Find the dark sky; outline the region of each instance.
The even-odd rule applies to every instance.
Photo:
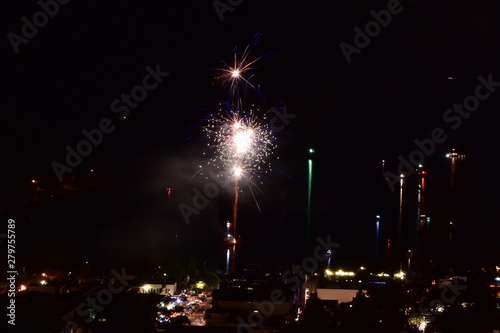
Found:
[[[223,265],[223,249],[219,246],[227,219],[231,219],[232,193],[221,193],[187,225],[179,213],[178,204],[191,204],[194,188],[202,188],[208,182],[196,174],[199,164],[206,164],[203,154],[205,142],[200,128],[208,112],[216,111],[227,94],[221,86],[213,86],[209,69],[220,66],[219,58],[230,61],[235,45],[241,51],[258,32],[264,34],[252,53],[255,57],[270,51],[276,52],[256,65],[251,82],[259,86],[266,100],[256,101],[262,111],[282,102],[295,117],[278,136],[278,151],[272,160],[273,170],[255,193],[260,210],[246,187],[241,195],[238,228],[243,241],[242,259],[267,264],[293,262],[304,256],[303,243],[306,214],[307,148],[315,147],[312,213],[313,236],[330,236],[342,245],[337,254],[338,263],[356,265],[373,259],[374,215],[383,214],[383,238],[394,237],[398,208],[398,192],[391,193],[381,174],[381,160],[385,158],[387,170],[397,173],[398,155],[406,157],[415,149],[414,139],[429,139],[434,128],[444,128],[448,137],[424,163],[429,173],[429,214],[443,217],[439,223],[446,223],[444,204],[449,176],[449,162],[443,156],[455,146],[468,157],[470,194],[478,200],[470,220],[457,230],[464,248],[480,252],[496,247],[477,249],[477,243],[498,244],[494,231],[499,220],[498,134],[500,97],[495,91],[454,131],[442,118],[446,110],[475,92],[479,74],[500,82],[500,11],[495,1],[401,1],[400,10],[348,64],[338,44],[344,42],[354,45],[355,27],[364,30],[365,24],[375,19],[370,12],[387,9],[388,1],[299,2],[283,1],[243,1],[220,20],[212,1],[158,1],[115,3],[75,0],[63,5],[16,54],[7,36],[11,32],[20,35],[24,16],[31,22],[41,7],[36,3],[1,2],[2,93],[1,108],[2,197],[7,199],[1,218],[16,218],[24,233],[18,246],[29,253],[53,243],[53,237],[71,245],[76,258],[114,258],[152,255],[195,256],[215,267]],[[110,118],[115,128],[71,173],[85,183],[86,177],[96,177],[98,188],[57,204],[45,203],[32,222],[25,206],[20,205],[29,190],[29,179],[37,178],[41,188],[52,189],[59,183],[50,165],[54,161],[64,162],[67,144],[74,148],[84,138],[81,132],[97,127],[102,118]],[[147,68],[158,66],[169,75],[122,121],[111,109],[111,102],[141,83]],[[416,201],[416,193],[407,190],[408,202]],[[170,205],[165,190],[172,187]],[[52,236],[40,240],[39,232]],[[414,223],[408,212],[406,224]]]

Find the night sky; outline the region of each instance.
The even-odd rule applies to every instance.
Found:
[[[255,65],[251,81],[265,98],[254,101],[263,112],[278,104],[286,105],[288,113],[296,115],[277,136],[278,149],[271,160],[273,167],[253,196],[244,186],[240,201],[238,232],[242,239],[241,262],[257,262],[270,266],[295,262],[312,252],[304,250],[307,188],[307,149],[315,148],[312,203],[312,236],[328,236],[341,245],[335,256],[336,264],[355,267],[373,260],[375,214],[382,214],[382,238],[395,238],[398,209],[398,190],[392,193],[382,174],[381,160],[386,159],[386,170],[398,174],[398,155],[408,157],[417,147],[413,141],[428,139],[435,128],[443,128],[447,137],[426,160],[428,213],[435,222],[445,224],[450,162],[443,156],[453,148],[466,155],[467,167],[463,190],[471,199],[467,219],[457,227],[457,246],[474,258],[498,258],[499,189],[500,179],[498,172],[500,91],[494,92],[454,130],[443,118],[445,111],[474,93],[481,76],[500,83],[500,13],[496,1],[402,1],[390,22],[347,62],[339,45],[344,42],[354,46],[355,30],[374,20],[372,13],[387,9],[389,1],[298,2],[284,1],[243,1],[219,18],[212,1],[158,1],[115,3],[75,0],[63,5],[27,42],[19,44],[17,54],[7,35],[11,32],[21,36],[24,16],[31,22],[40,4],[9,1],[1,3],[2,57],[1,140],[2,164],[0,176],[3,221],[14,217],[19,228],[17,248],[29,258],[43,251],[64,252],[69,261],[91,260],[103,263],[124,258],[192,256],[214,268],[224,266],[224,251],[221,245],[226,221],[232,219],[232,191],[224,191],[186,225],[177,206],[182,203],[192,205],[193,188],[201,189],[208,181],[195,173],[208,161],[203,155],[206,143],[201,129],[208,113],[216,112],[228,93],[212,80],[213,69],[232,59],[235,46],[241,51],[258,32],[263,36],[252,52],[254,57],[273,52]],[[114,128],[68,176],[75,176],[81,186],[71,198],[58,198],[59,181],[51,165],[55,161],[64,163],[67,145],[74,148],[85,138],[81,131],[95,129],[103,118],[109,118]],[[124,120],[110,108],[113,101],[142,83],[148,66],[169,73]],[[25,204],[33,178],[44,191],[42,202],[34,209]],[[417,193],[407,188],[405,226],[415,223],[410,213]],[[166,188],[173,188],[169,203]]]

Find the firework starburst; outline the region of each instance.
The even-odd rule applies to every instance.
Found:
[[[276,147],[274,134],[268,125],[267,116],[259,117],[251,109],[249,112],[237,111],[233,111],[223,112],[222,110],[216,115],[212,115],[209,119],[209,124],[205,128],[209,141],[208,146],[215,150],[211,162],[222,167],[236,177],[244,176],[248,178],[270,170],[270,165],[269,158]]]
[[[238,100],[245,94],[243,92],[247,87],[254,88],[250,80],[253,76],[252,72],[254,68],[253,67],[257,62],[266,56],[275,54],[271,52],[267,53],[255,58],[251,58],[251,52],[256,44],[260,41],[261,34],[255,35],[250,44],[247,45],[242,53],[238,53],[237,49],[235,48],[232,61],[229,62],[219,59],[224,67],[216,68],[214,76],[215,80],[229,92],[230,98]]]

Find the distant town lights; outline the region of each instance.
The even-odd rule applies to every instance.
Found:
[[[376,275],[379,277],[389,277],[390,275],[386,273],[383,272]]]
[[[348,272],[341,270],[339,270],[335,272],[335,275],[338,276],[353,276],[356,274],[353,272]]]

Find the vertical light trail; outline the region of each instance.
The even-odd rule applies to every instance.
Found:
[[[170,207],[171,195],[172,190],[169,186],[169,188],[167,188],[167,205],[168,209]]]
[[[231,249],[228,247],[226,251],[226,269],[225,274],[228,275],[230,273],[231,265],[230,266],[231,258]]]
[[[463,161],[466,156],[462,154],[458,154],[457,150],[452,148],[451,152],[445,156],[450,159],[451,163],[451,174],[450,183],[451,187],[450,204],[451,211],[449,213],[450,218],[449,227],[449,245],[448,254],[451,261],[453,253],[452,254],[453,246],[453,235],[456,224],[457,218],[458,218],[456,210],[458,208],[456,186],[456,169],[458,165],[455,164],[459,161]],[[449,268],[452,269],[452,267]]]
[[[379,261],[380,243],[380,215],[377,215],[376,218],[376,240],[375,257],[377,263]]]
[[[239,197],[238,184],[238,178],[236,175],[234,183],[234,192],[235,196],[233,208],[233,231],[235,239],[237,238],[236,229],[237,216],[238,202]]]
[[[421,230],[421,221],[422,189],[422,170],[423,166],[421,164],[418,166],[417,173],[418,177],[417,182],[417,203],[416,222],[415,239],[415,243],[418,249],[419,241],[419,234]]]
[[[233,272],[236,272],[236,243],[232,245],[231,250],[232,254],[231,265],[231,269],[229,269]]]
[[[415,250],[409,254],[411,255],[415,255],[414,263],[414,267],[418,267],[421,261],[423,253],[422,234],[425,228],[425,223],[424,200],[424,196],[425,178],[426,172],[423,168],[423,164],[420,164],[417,169],[418,173],[417,184],[417,209],[415,237]],[[410,256],[408,259],[408,272],[410,269]]]
[[[419,172],[418,187],[418,193],[417,198],[418,202],[417,211],[417,233],[419,233],[423,230],[425,229],[425,216],[426,218],[424,206],[425,200],[425,177],[427,173],[425,170],[420,170]]]
[[[236,257],[236,244],[232,243],[234,244],[229,244],[226,250],[226,263],[225,272],[226,276],[227,276],[232,273],[236,272],[236,261],[235,263]]]
[[[307,208],[307,212],[306,233],[306,251],[310,250],[309,249],[310,236],[311,228],[311,208],[312,186],[312,181],[313,163],[312,158],[311,156],[308,160],[308,187]],[[315,152],[313,148],[309,149],[309,154],[311,155]]]
[[[400,196],[399,209],[398,230],[398,243],[397,250],[398,250],[397,254],[397,258],[400,262],[400,270],[402,262],[401,264],[402,244],[402,229],[403,209],[403,192],[404,178],[404,174],[400,174]]]

